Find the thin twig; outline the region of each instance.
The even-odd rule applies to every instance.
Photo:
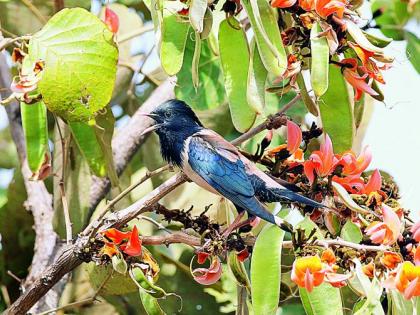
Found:
[[[22,3],[36,16],[39,21],[43,24],[47,23],[47,20],[40,11],[31,1],[27,0],[21,0]]]
[[[16,43],[17,42],[25,40],[28,40],[32,37],[28,35],[26,35],[24,36],[17,37],[11,38],[5,38],[3,42],[1,43],[0,48],[0,52],[4,49],[11,45]]]
[[[137,181],[128,187],[108,203],[100,212],[96,220],[95,220],[86,227],[84,234],[89,233],[92,237],[96,233],[102,222],[104,217],[110,209],[111,209],[123,198],[129,193],[141,184],[152,177],[157,175],[171,168],[169,164],[164,166],[159,168],[153,171],[149,172]],[[92,229],[91,233],[89,231]]]
[[[120,45],[125,42],[131,39],[141,35],[145,33],[153,30],[154,28],[153,24],[149,24],[151,25],[147,25],[135,30],[136,31],[130,32],[132,33],[125,34],[118,39],[118,44]]]
[[[61,172],[61,176],[59,181],[59,185],[64,216],[66,232],[66,240],[67,244],[70,244],[72,239],[72,226],[69,209],[68,202],[65,191],[65,170],[67,163],[67,150],[65,140],[57,117],[54,115],[55,120],[60,139],[61,143],[62,163]]]

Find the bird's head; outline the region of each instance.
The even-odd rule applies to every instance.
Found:
[[[182,151],[184,147],[184,144],[188,137],[201,130],[203,127],[198,118],[190,107],[185,102],[174,99],[163,103],[150,113],[142,115],[150,117],[155,122],[152,126],[144,130],[143,134],[153,131],[156,131],[160,139],[162,158],[171,163],[180,166],[182,158]]]
[[[179,100],[173,99],[163,103],[150,113],[144,115],[154,119],[154,124],[143,132],[143,134],[153,131],[156,131],[159,135],[166,134],[183,133],[181,134],[195,133],[197,130],[202,128],[202,125],[198,118],[191,108],[184,102]]]

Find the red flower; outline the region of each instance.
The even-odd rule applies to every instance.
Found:
[[[105,10],[105,23],[110,31],[115,34],[116,33],[118,32],[119,26],[119,19],[118,15],[112,10],[108,8],[110,7],[106,7]]]
[[[310,11],[315,9],[315,4],[314,0],[299,0],[299,5],[302,9],[306,11]]]
[[[343,74],[348,83],[352,85],[355,90],[355,95],[354,97],[356,101],[360,100],[363,93],[364,92],[368,94],[373,96],[377,96],[378,94],[376,91],[372,89],[370,85],[366,83],[366,79],[368,76],[367,72],[361,77],[357,72],[358,67],[357,66],[357,60],[353,58],[349,58],[341,60],[342,64],[351,65],[351,67],[343,67]]]
[[[209,268],[197,268],[193,270],[191,272],[195,281],[203,285],[210,285],[215,283],[220,279],[222,272],[222,265],[219,258],[216,256],[209,256],[207,253],[206,258],[206,260],[211,258],[211,263]],[[200,262],[201,260],[203,264],[205,262],[201,259],[205,256],[202,256],[198,262]]]
[[[343,154],[341,158],[340,163],[343,167],[342,174],[345,175],[360,175],[369,165],[372,159],[372,155],[371,151],[369,147],[365,147],[359,156],[357,158],[353,151],[348,151]]]
[[[237,257],[240,262],[244,262],[250,255],[250,254],[247,248],[244,249],[237,253]]]
[[[136,226],[135,225],[129,237],[127,244],[125,244],[121,245],[121,250],[122,248],[123,252],[130,256],[140,256],[142,252],[142,248],[141,245],[142,243],[139,237],[138,231]]]
[[[348,2],[345,0],[316,0],[315,5],[315,9],[318,14],[323,18],[325,19],[329,16],[333,14],[336,14],[341,20],[343,17],[344,11]]]
[[[325,177],[329,175],[333,172],[339,161],[336,155],[334,155],[332,143],[330,137],[327,135],[325,135],[325,140],[323,144],[321,144],[319,151],[315,151],[310,155],[309,160],[305,161],[304,166],[304,172],[310,183],[313,183],[315,177],[314,173],[321,177]]]
[[[102,248],[103,253],[111,257],[118,252],[118,247],[125,253],[130,256],[140,256],[142,253],[141,241],[139,237],[137,226],[134,226],[132,230],[133,231],[123,232],[113,228],[108,229],[100,233],[106,238],[105,244],[103,250]]]
[[[365,231],[367,235],[371,238],[372,242],[376,244],[390,245],[394,244],[397,240],[400,234],[401,222],[398,216],[390,206],[383,204],[382,208],[383,216],[383,222],[374,221],[370,224]]]

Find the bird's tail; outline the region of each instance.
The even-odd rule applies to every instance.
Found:
[[[303,204],[316,208],[325,208],[326,206],[309,198],[292,191],[287,189],[276,189],[272,192],[279,198],[276,201],[288,200],[292,202],[302,203]]]

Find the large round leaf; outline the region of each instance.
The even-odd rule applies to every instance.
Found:
[[[95,16],[84,9],[77,8],[75,9],[64,9],[50,19],[43,29],[33,36],[29,45],[29,53],[32,60],[42,60],[46,63],[42,78],[39,84],[39,90],[43,96],[43,99],[49,110],[71,121],[87,121],[93,119],[96,112],[106,106],[110,99],[115,79],[118,52],[113,40],[113,36],[104,23]]]

